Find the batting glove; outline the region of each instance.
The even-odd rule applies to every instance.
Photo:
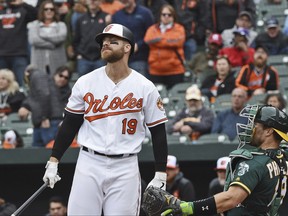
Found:
[[[150,183],[148,184],[147,189],[150,185],[151,186],[157,187],[163,190],[166,190],[166,184],[167,174],[164,172],[156,172],[154,177]]]
[[[51,188],[54,188],[55,183],[61,180],[61,177],[57,174],[58,170],[58,162],[54,162],[48,161],[45,167],[46,169],[45,173],[43,177],[43,181],[45,182],[49,181],[49,185],[47,185]]]

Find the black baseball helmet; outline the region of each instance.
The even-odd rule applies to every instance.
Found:
[[[260,107],[255,117],[255,119],[254,121],[273,128],[285,141],[288,141],[288,117],[286,113],[270,105],[265,105],[261,107]]]
[[[103,38],[107,35],[114,35],[121,38],[126,40],[130,43],[131,47],[130,57],[133,54],[135,45],[134,37],[132,32],[126,27],[120,24],[118,24],[112,23],[105,27],[102,33],[97,34],[95,38],[96,41],[100,46],[102,49],[103,42]]]
[[[237,133],[239,141],[239,145],[238,148],[242,148],[246,144],[250,145],[254,130],[254,126],[255,122],[257,122],[272,128],[276,132],[286,141],[288,141],[288,118],[287,114],[273,106],[269,105],[248,105],[243,108],[239,115],[247,119],[247,123],[237,123],[236,127],[237,129]]]

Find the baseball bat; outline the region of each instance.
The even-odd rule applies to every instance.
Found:
[[[46,189],[48,185],[48,181],[46,181],[38,190],[23,203],[11,216],[17,216],[27,207],[28,207],[37,196]]]

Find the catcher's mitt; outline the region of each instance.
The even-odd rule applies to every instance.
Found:
[[[145,212],[148,216],[160,216],[162,212],[163,212],[168,209],[172,209],[173,215],[176,216],[181,216],[182,212],[180,206],[181,201],[172,195],[165,191],[157,187],[149,186],[145,191],[143,195],[143,198],[142,207]]]

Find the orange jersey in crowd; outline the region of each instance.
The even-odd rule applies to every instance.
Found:
[[[235,83],[236,87],[238,87],[242,88],[247,91],[250,97],[253,92],[253,91],[259,88],[263,88],[267,90],[265,91],[271,90],[275,90],[279,89],[279,78],[277,70],[274,67],[270,66],[266,66],[261,73],[256,71],[254,65],[252,64],[248,64],[250,65],[244,65],[241,69],[236,79]]]

